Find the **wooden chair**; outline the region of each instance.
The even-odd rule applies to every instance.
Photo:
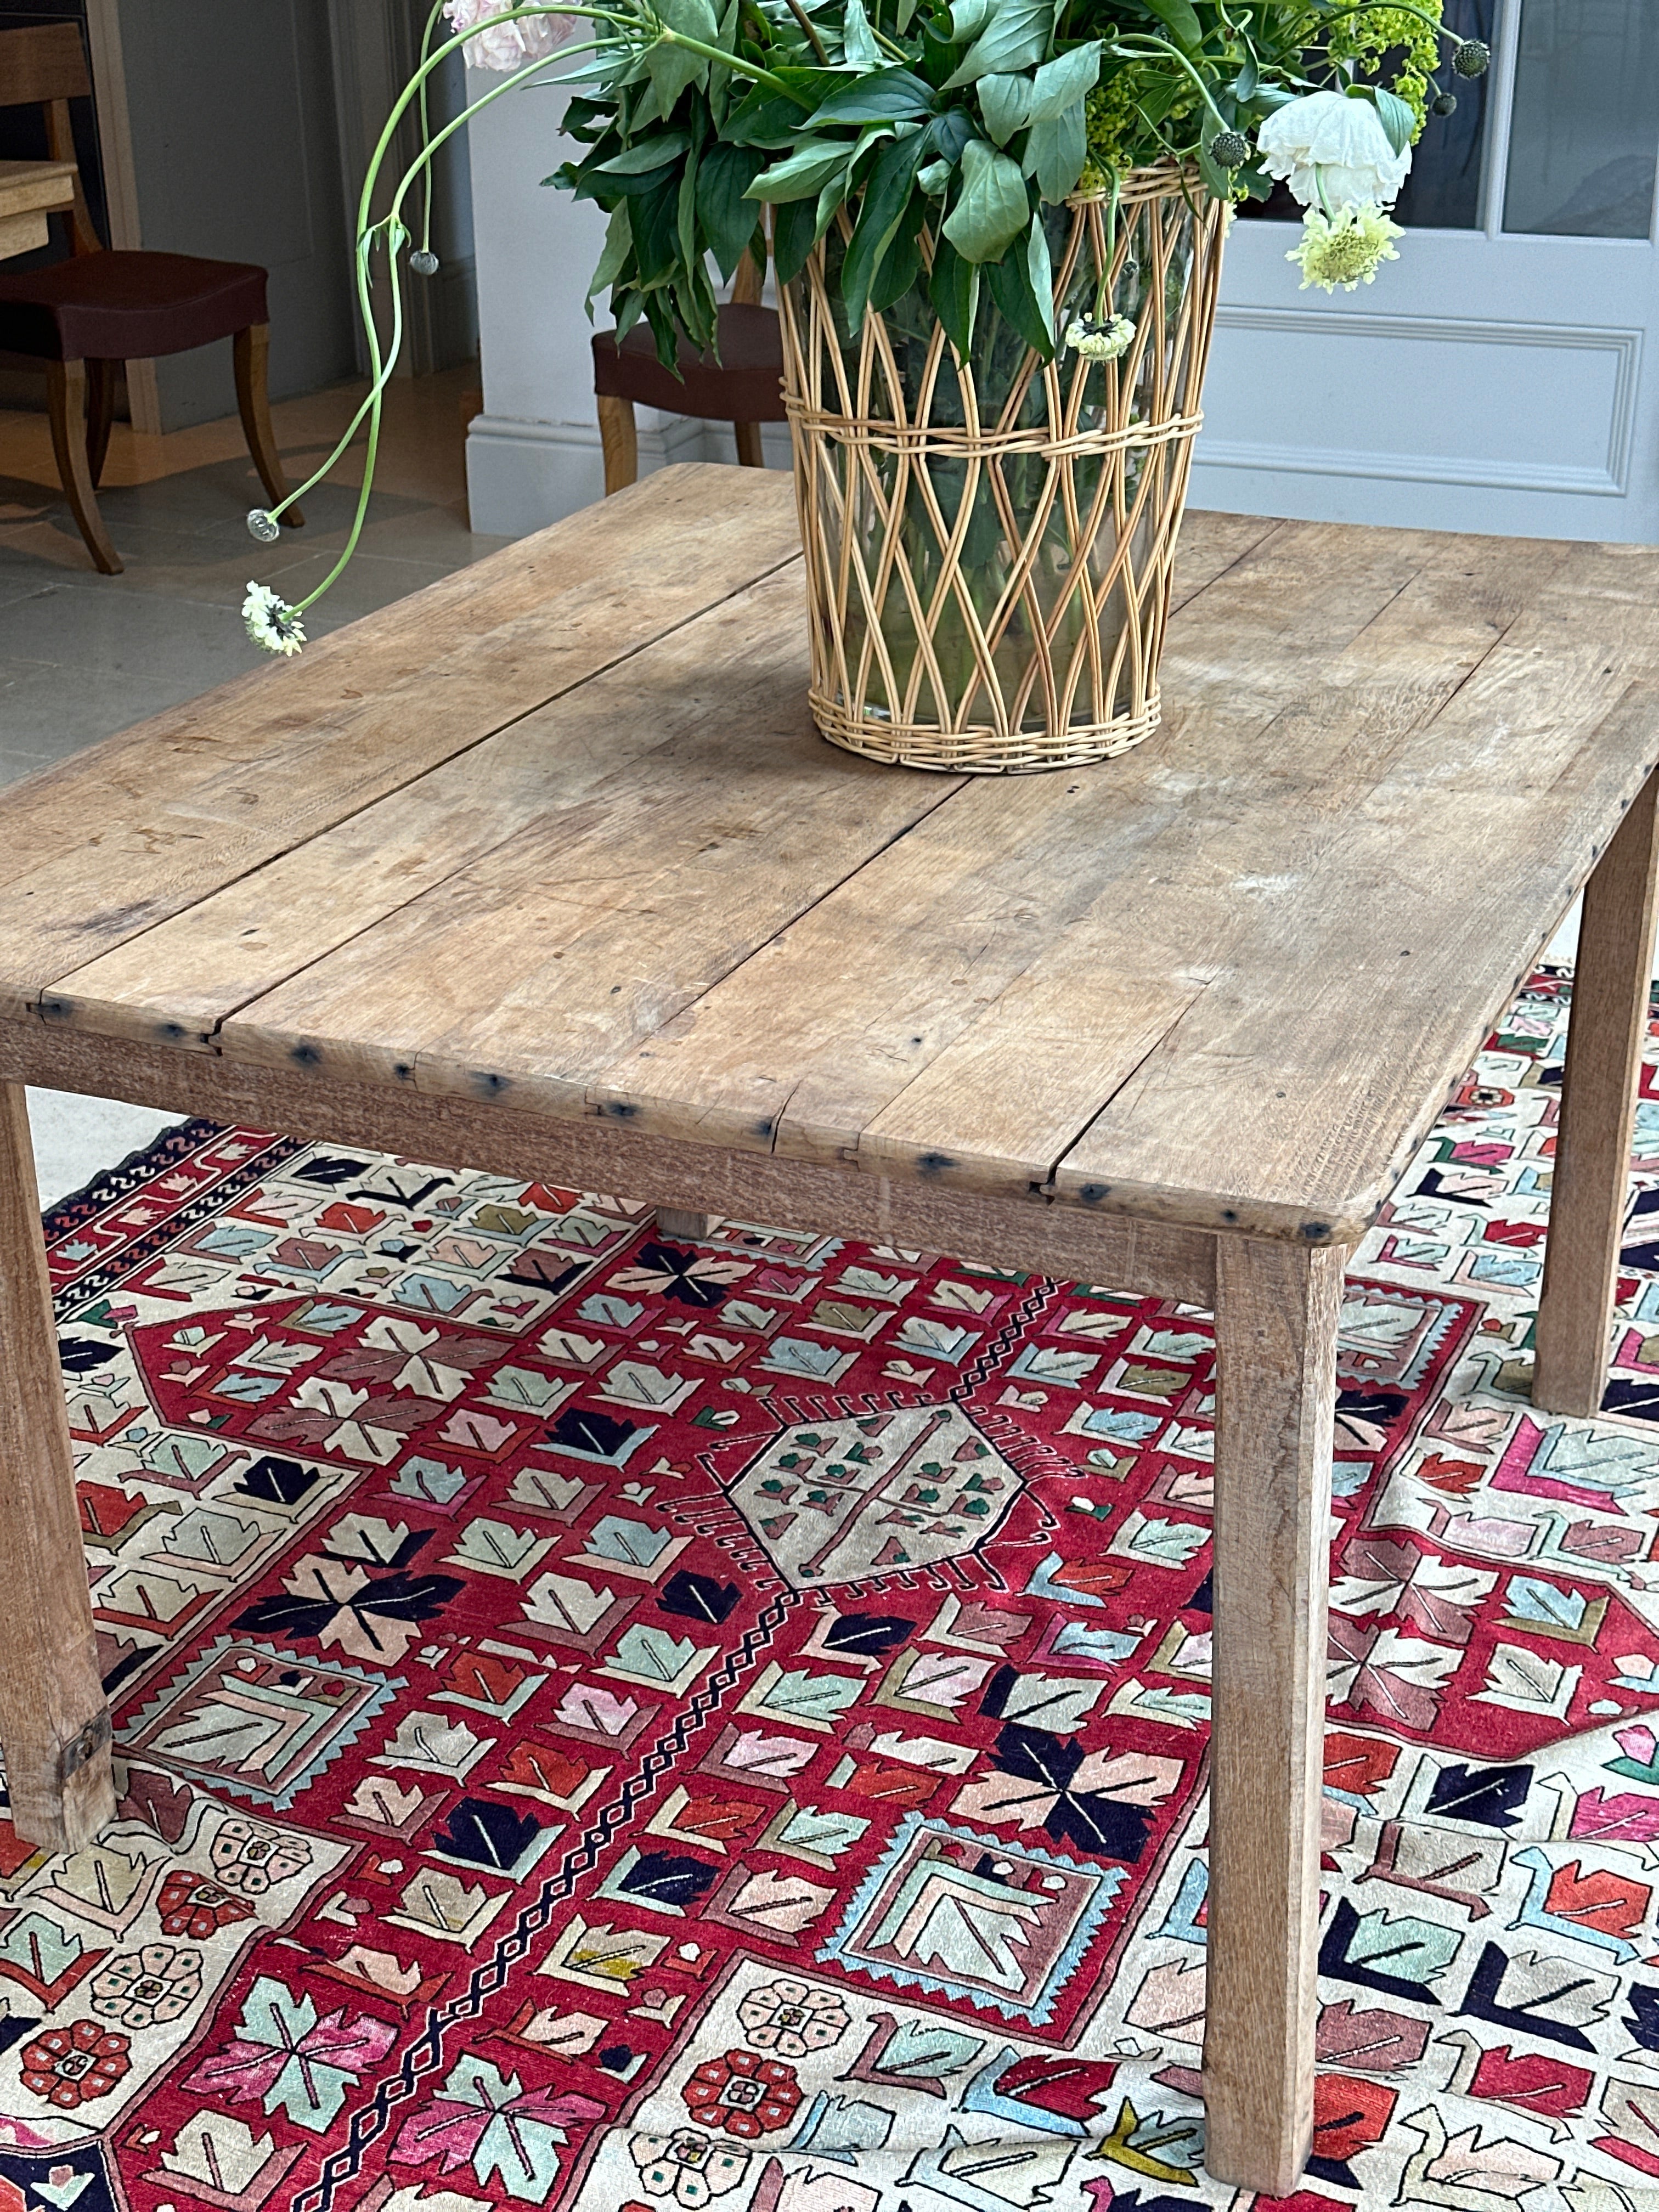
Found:
[[[642,322],[618,346],[611,331],[596,333],[592,340],[596,397],[604,459],[605,495],[635,483],[639,471],[635,405],[646,404],[668,413],[732,422],[740,465],[763,466],[759,425],[788,419],[781,396],[782,358],[780,324],[775,311],[759,304],[764,270],[746,254],[733,282],[732,300],[718,308],[719,361],[681,345],[678,378],[658,361],[653,337]]]
[[[70,220],[73,258],[53,265],[20,271],[0,270],[0,352],[26,356],[46,366],[53,447],[64,491],[95,566],[107,574],[124,568],[104,526],[94,495],[108,448],[118,365],[232,338],[239,408],[251,455],[272,506],[289,493],[270,420],[267,385],[269,335],[265,270],[259,266],[156,252],[106,251],[94,230],[78,179]],[[0,106],[38,104],[44,108],[52,159],[75,161],[68,101],[93,91],[79,27],[64,23],[0,32]],[[283,521],[298,527],[303,518],[290,508]]]

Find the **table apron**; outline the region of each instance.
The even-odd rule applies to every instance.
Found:
[[[928,1250],[1209,1308],[1214,1304],[1215,1233],[1066,1204],[1034,1194],[1029,1200],[951,1189],[927,1181],[644,1134],[601,1117],[541,1118],[453,1096],[331,1082],[202,1054],[89,1036],[33,1022],[0,1022],[0,1079],[101,1097],[238,1125],[625,1196],[678,1209]]]

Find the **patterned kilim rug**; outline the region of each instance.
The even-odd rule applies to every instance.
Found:
[[[928,1255],[737,1224],[688,1249],[629,1201],[194,1123],[58,1210],[51,1227],[88,1557],[117,1717],[120,1818],[95,1848],[46,1861],[0,1825],[0,2212],[465,2212],[485,2204],[614,2212],[1160,2212],[1231,2198],[1201,2172],[1212,1334],[1194,1311]],[[1317,2144],[1298,2207],[1659,2208],[1659,1099],[1647,1108],[1609,1421],[1534,1417],[1525,1397],[1568,984],[1544,970],[1516,1004],[1356,1262],[1342,1326]]]

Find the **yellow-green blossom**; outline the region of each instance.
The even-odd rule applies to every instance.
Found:
[[[1346,18],[1339,18],[1329,32],[1328,51],[1333,60],[1353,59],[1365,74],[1378,72],[1385,58],[1396,58],[1390,88],[1413,108],[1415,118],[1414,140],[1420,136],[1426,118],[1431,80],[1440,62],[1440,46],[1433,29],[1411,10],[1383,3],[1362,8]],[[1414,0],[1424,14],[1440,19],[1443,0]]]
[[[1318,285],[1330,294],[1339,287],[1352,292],[1362,283],[1371,284],[1382,261],[1398,259],[1392,240],[1404,234],[1401,228],[1373,204],[1361,203],[1343,207],[1333,216],[1313,206],[1306,210],[1302,241],[1285,258],[1303,269],[1303,289]]]

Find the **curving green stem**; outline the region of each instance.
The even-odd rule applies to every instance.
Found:
[[[1192,81],[1211,116],[1221,130],[1230,127],[1216,105],[1206,83],[1182,50],[1170,42],[1150,33],[1121,33],[1115,42],[1103,49],[1113,58],[1130,61],[1146,58],[1151,52],[1167,55],[1176,62]],[[1133,47],[1124,42],[1130,37],[1136,40]]]
[[[425,183],[422,236],[422,249],[430,252],[432,220],[432,172],[428,169]],[[423,30],[420,52],[421,60],[423,64],[430,52],[433,34],[446,0],[434,0]],[[419,131],[422,143],[427,142],[429,128],[428,84],[422,78],[419,103]]]
[[[1446,27],[1443,21],[1431,15],[1408,0],[1385,0],[1385,4],[1422,22],[1443,40],[1462,43],[1461,35]],[[1352,3],[1334,9],[1327,21],[1365,12],[1376,3],[1376,0],[1352,0]]]
[[[326,477],[345,453],[367,417],[376,413],[386,383],[395,369],[399,349],[395,345],[372,380],[369,389],[330,455],[309,477],[269,512],[274,519],[305,496]],[[393,206],[399,210],[404,192],[416,176],[428,168],[434,155],[450,137],[494,100],[536,76],[549,65],[546,59],[526,66],[479,98],[429,142],[404,176]],[[375,232],[392,224],[392,216],[374,226],[367,223],[367,211],[392,135],[389,125],[370,162],[360,204],[357,246],[360,257],[371,243]],[[372,359],[378,360],[378,337],[370,317],[363,311]],[[597,44],[562,49],[562,58],[602,51]],[[394,256],[392,273],[395,295],[397,278]]]
[[[351,560],[360,539],[373,484],[386,390],[400,356],[403,331],[403,294],[398,256],[410,237],[401,218],[404,198],[418,178],[425,183],[427,228],[429,234],[432,161],[441,146],[494,101],[533,80],[546,84],[564,81],[544,74],[556,59],[562,63],[605,51],[602,43],[592,40],[530,63],[473,101],[434,137],[430,132],[426,88],[432,72],[482,28],[531,16],[576,16],[636,33],[650,25],[654,43],[673,44],[810,106],[810,101],[771,71],[673,31],[647,9],[638,15],[585,4],[514,5],[432,49],[429,41],[443,3],[438,0],[428,20],[420,66],[392,107],[370,159],[358,201],[356,282],[359,311],[367,336],[371,370],[370,387],[330,455],[313,474],[269,511],[274,520],[310,492],[337,465],[365,422],[368,424],[362,481],[346,544],[326,575],[294,611],[303,613],[329,589]],[[373,197],[398,125],[416,100],[422,143],[420,152],[399,180],[388,215],[376,224],[368,220]],[[374,314],[370,258],[377,234],[382,233],[387,247],[392,295],[392,327],[384,353]]]

